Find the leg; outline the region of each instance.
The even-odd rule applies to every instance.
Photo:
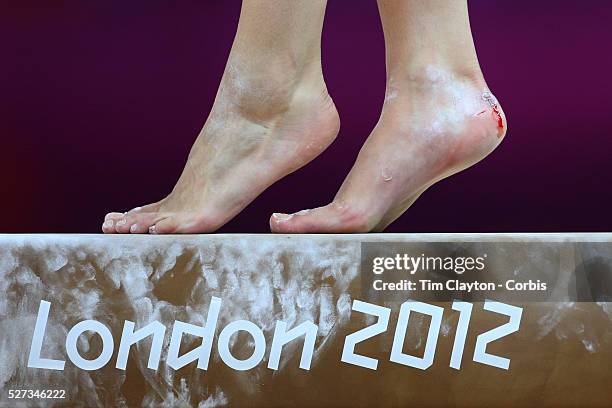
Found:
[[[338,115],[325,85],[321,69],[320,40],[326,4],[326,0],[312,0],[300,2],[244,0],[237,32],[212,110],[191,151],[184,170],[173,191],[161,201],[123,213],[110,213],[104,218],[103,231],[109,233],[193,233],[214,231],[231,219],[271,184],[304,165],[318,155],[335,139],[339,126]]]
[[[475,164],[491,152],[501,141],[506,129],[505,117],[495,97],[489,92],[480,69],[471,34],[466,0],[379,0],[379,8],[384,29],[387,58],[387,83],[386,96],[380,120],[361,150],[356,162],[331,204],[309,211],[302,211],[292,215],[274,214],[269,221],[274,232],[357,232],[380,231],[396,219],[433,183]]]

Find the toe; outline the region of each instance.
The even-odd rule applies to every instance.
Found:
[[[107,234],[114,233],[116,232],[114,226],[114,219],[108,218],[103,222],[102,227],[102,231]]]
[[[132,224],[130,225],[129,232],[132,234],[144,234],[148,233],[149,229],[150,226],[148,222],[144,222],[147,220],[137,220]]]
[[[305,210],[292,214],[288,214],[274,213],[270,219],[270,226],[272,231],[276,233],[352,233],[367,232],[372,229],[373,224],[365,212],[344,204],[333,203],[326,206],[317,208],[312,210]]]
[[[175,217],[169,217],[164,219],[157,223],[150,226],[148,230],[149,234],[155,235],[162,234],[171,234],[176,233],[178,229],[179,223]]]
[[[197,213],[176,213],[171,216],[165,218],[157,222],[149,228],[149,234],[180,234],[207,233],[216,231],[222,223],[217,222],[213,219]]]
[[[128,217],[129,216],[125,215],[120,218],[115,220],[114,221],[114,228],[116,233],[128,233],[131,225],[132,224],[128,224]]]
[[[149,231],[149,227],[170,215],[169,213],[157,212],[139,212],[129,213],[129,212],[119,220],[115,222],[115,229],[117,233],[136,233],[134,234],[146,233]]]
[[[333,231],[336,224],[335,215],[330,205],[310,210],[306,209],[293,214],[275,213],[270,217],[270,226],[272,231],[278,233],[323,233]]]

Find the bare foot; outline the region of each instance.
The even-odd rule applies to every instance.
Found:
[[[298,68],[291,58],[266,60],[264,70],[249,66],[253,58],[246,60],[230,56],[213,108],[191,151],[185,168],[173,191],[161,201],[123,213],[107,213],[102,229],[106,233],[197,233],[214,231],[230,220],[275,181],[303,166],[322,152],[336,137],[339,127],[339,118],[335,107],[327,92],[320,67],[320,60]]]
[[[481,74],[467,77],[443,68],[430,65],[399,81],[389,78],[385,102],[380,121],[362,148],[354,166],[331,204],[311,210],[304,210],[294,214],[273,214],[270,221],[272,231],[282,233],[349,233],[381,231],[407,210],[423,191],[436,182],[471,166],[480,161],[495,149],[501,141],[506,132],[506,121],[502,110],[494,96],[488,90]]]

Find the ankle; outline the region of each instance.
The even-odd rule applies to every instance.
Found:
[[[387,76],[387,86],[406,87],[413,89],[428,89],[433,87],[446,85],[459,82],[471,84],[479,88],[486,88],[486,82],[478,64],[467,64],[455,65],[447,63],[415,63],[400,71],[396,70],[390,71]]]
[[[320,65],[320,61],[298,62],[290,56],[276,55],[261,63],[257,61],[242,63],[242,59],[230,57],[219,90],[218,97],[228,103],[233,109],[254,119],[263,120],[270,119],[286,111],[290,108],[296,94],[313,93],[320,93],[326,90]]]

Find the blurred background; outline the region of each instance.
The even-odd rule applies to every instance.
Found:
[[[209,1],[97,1],[12,2],[0,4],[0,232],[98,232],[106,211],[124,210],[163,198],[172,188],[183,167],[187,154],[211,107],[237,25],[240,6],[239,0]],[[504,143],[483,162],[430,188],[387,232],[612,231],[612,79],[612,3],[605,1],[544,0],[540,1],[509,1],[471,0],[470,5],[472,25],[480,60],[489,85],[501,101],[509,120],[509,132]],[[312,163],[274,185],[220,231],[225,232],[268,232],[268,216],[275,211],[294,211],[329,203],[352,165],[361,146],[378,119],[384,95],[385,78],[383,37],[375,0],[329,1],[323,37],[323,63],[328,87],[340,111],[342,127],[337,141]]]

